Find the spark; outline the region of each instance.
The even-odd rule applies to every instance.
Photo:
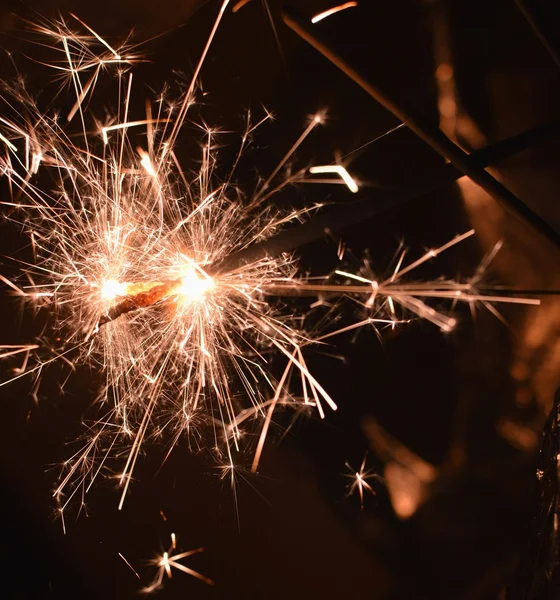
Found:
[[[88,25],[72,13],[68,13],[94,36],[101,44],[107,48],[117,61],[120,61],[122,58],[118,52],[114,49],[111,46],[107,41],[98,34]]]
[[[345,467],[351,472],[345,476],[353,480],[348,485],[348,490],[347,497],[357,492],[360,500],[360,507],[363,511],[365,492],[376,496],[376,492],[368,482],[368,479],[379,479],[379,476],[370,470],[366,470],[366,466],[367,454],[363,458],[359,471],[355,471],[348,462]]]
[[[356,182],[351,176],[345,168],[339,165],[327,165],[325,166],[315,166],[310,168],[309,171],[312,174],[324,174],[333,173],[338,175],[343,181],[347,186],[349,190],[353,193],[357,193],[359,191],[359,187]]]
[[[350,1],[331,8],[316,15],[310,20],[314,24],[332,15],[344,10],[354,7],[358,7],[358,2],[354,1]]]
[[[141,158],[140,163],[147,173],[149,175],[154,178],[157,177],[157,173],[154,168],[151,161],[149,154],[139,147],[137,150]]]
[[[0,359],[22,353],[28,353],[40,347],[36,344],[25,344],[23,345],[0,345],[0,350],[5,350],[0,355]]]
[[[5,143],[8,147],[8,148],[14,152],[17,152],[17,147],[11,142],[3,135],[0,132],[0,140]]]
[[[140,577],[136,570],[135,570],[127,559],[119,552],[118,554],[119,556],[125,563],[135,575],[140,581]]]
[[[145,119],[141,120],[116,124],[111,126],[103,127],[101,131],[104,143],[107,144],[109,143],[108,133],[112,131],[145,125],[149,125],[159,123],[161,122],[166,123],[170,122],[170,119],[155,120],[151,119]]]
[[[179,561],[195,554],[203,552],[205,548],[200,548],[176,554],[172,554],[176,548],[176,537],[174,533],[171,534],[171,545],[169,549],[156,557],[151,562],[158,567],[157,573],[155,578],[151,584],[142,590],[143,593],[150,593],[162,587],[165,576],[172,578],[173,568],[192,576],[211,586],[215,584],[213,581],[200,573],[184,565]]]
[[[303,142],[317,126],[325,123],[326,117],[326,111],[321,111],[311,116],[309,120],[309,124],[276,167],[262,186],[261,190],[264,191],[268,188],[271,182],[290,158],[296,151],[300,147]]]

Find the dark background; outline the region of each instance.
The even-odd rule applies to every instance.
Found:
[[[301,418],[279,444],[280,426],[267,445],[258,477],[239,478],[235,496],[206,456],[192,455],[181,442],[161,468],[164,449],[153,444],[139,468],[122,512],[117,511],[119,492],[111,479],[98,484],[87,497],[87,513],[67,514],[65,536],[51,495],[60,467],[82,429],[81,418],[90,407],[98,379],[83,368],[59,391],[62,372],[49,372],[36,405],[25,379],[1,390],[0,444],[2,593],[5,598],[133,598],[142,585],[117,554],[122,552],[147,585],[155,569],[145,562],[166,547],[173,530],[183,550],[204,546],[207,551],[184,562],[217,581],[214,589],[180,572],[158,593],[160,598],[499,598],[514,569],[530,529],[538,436],[558,381],[560,307],[548,296],[539,309],[503,308],[508,327],[484,310],[473,320],[467,310],[459,309],[460,327],[449,336],[427,323],[414,323],[395,332],[385,331],[381,344],[373,333],[339,338],[333,351],[344,359],[315,355],[311,367],[341,408],[324,420]],[[560,117],[560,73],[512,2],[455,1],[439,2],[361,0],[359,5],[316,26],[345,57],[390,95],[425,117],[466,148],[477,148]],[[333,161],[335,151],[347,155],[399,123],[290,31],[278,17],[282,2],[268,0],[280,46],[260,0],[254,0],[234,14],[228,10],[202,73],[205,120],[226,130],[240,130],[245,109],[266,105],[278,118],[263,128],[240,177],[251,183],[256,172],[269,173],[304,128],[308,115],[327,107],[330,119],[299,150],[295,166]],[[503,213],[493,200],[465,180],[340,232],[358,262],[367,251],[375,268],[383,272],[403,238],[414,257],[474,226],[478,237],[452,250],[418,273],[420,278],[467,276],[500,238],[506,243],[488,279],[513,287],[537,289],[558,288],[558,251]],[[49,87],[44,71],[30,60],[23,18],[49,17],[72,10],[102,35],[122,37],[133,27],[139,40],[155,37],[147,47],[151,62],[139,66],[134,80],[140,103],[167,78],[189,78],[210,30],[219,2],[46,1],[3,5],[0,11],[2,40],[33,88]],[[354,154],[348,168],[367,185],[361,196],[412,184],[442,160],[404,128]],[[557,197],[560,141],[554,138],[498,165],[495,173],[528,204],[553,224],[560,223]],[[368,467],[385,477],[361,511],[357,497],[346,498],[345,461],[357,469],[368,449]],[[297,250],[304,267],[323,273],[336,263],[336,243],[327,237]],[[342,188],[316,185],[292,190],[300,202],[350,203],[353,198]],[[14,339],[31,330],[19,321],[17,304],[6,294],[2,297],[3,335]],[[1,253],[10,256],[23,241],[15,230],[2,224]],[[534,2],[553,40],[559,24],[548,2]],[[434,467],[435,480],[426,482],[404,447]],[[308,16],[335,4],[324,0],[293,1]],[[184,162],[193,161],[187,140],[178,146]],[[441,63],[452,66],[452,78],[441,77]],[[290,424],[290,415],[279,416],[281,426]]]

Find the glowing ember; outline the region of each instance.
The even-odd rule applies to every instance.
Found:
[[[105,281],[104,281],[101,287],[101,296],[103,300],[108,301],[113,301],[118,297],[122,297],[127,295],[127,284],[119,282],[115,280],[110,279]]]

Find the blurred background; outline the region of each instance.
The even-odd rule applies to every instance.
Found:
[[[25,379],[1,389],[0,447],[2,587],[5,598],[133,598],[154,575],[149,559],[166,549],[174,531],[183,550],[205,546],[205,552],[184,562],[217,582],[214,588],[177,571],[157,595],[162,598],[364,598],[499,599],[513,583],[516,569],[535,530],[533,523],[538,500],[537,457],[543,428],[559,382],[560,305],[555,295],[544,294],[540,308],[503,307],[503,322],[487,311],[459,310],[460,326],[447,336],[428,323],[416,322],[383,334],[381,343],[373,332],[338,337],[331,353],[312,357],[311,369],[340,406],[322,422],[314,416],[300,418],[283,437],[292,415],[281,415],[264,453],[259,476],[240,477],[234,494],[208,457],[193,454],[181,442],[162,466],[165,449],[154,444],[141,463],[123,512],[117,511],[119,493],[113,480],[102,482],[88,494],[86,511],[68,516],[64,535],[52,492],[60,463],[68,457],[100,380],[84,368],[66,384],[52,371],[35,400]],[[513,0],[393,0],[360,0],[356,6],[316,24],[317,31],[353,65],[389,96],[419,114],[469,152],[560,119],[560,69]],[[246,110],[266,106],[277,118],[261,128],[239,178],[251,183],[258,173],[270,173],[317,110],[327,109],[328,119],[297,152],[296,165],[329,163],[352,152],[345,166],[364,184],[359,198],[396,195],[441,166],[442,159],[405,127],[370,143],[400,123],[281,22],[281,0],[252,0],[234,11],[228,9],[201,75],[204,120],[226,131],[241,131]],[[402,240],[416,257],[474,226],[478,235],[425,266],[417,277],[469,277],[499,240],[505,242],[485,280],[516,289],[559,290],[559,249],[511,216],[470,180],[462,179],[297,249],[304,268],[319,274],[336,266],[338,239],[345,241],[355,266],[367,255],[375,272],[383,273]],[[0,11],[3,80],[13,76],[12,58],[33,90],[49,89],[51,82],[38,62],[41,50],[29,45],[25,22],[73,12],[103,36],[122,39],[131,31],[145,46],[148,61],[135,69],[136,95],[140,105],[169,79],[188,82],[215,18],[219,1],[41,0],[24,2],[3,1]],[[560,136],[551,136],[490,168],[492,173],[553,227],[559,228]],[[329,202],[353,210],[355,199],[341,186],[308,185],[289,192],[277,202]],[[560,23],[549,0],[527,2],[553,49],[560,40]],[[357,495],[348,496],[348,464],[357,472],[365,456],[375,494],[366,494],[362,510]],[[12,337],[30,331],[4,288],[2,298],[2,329]],[[10,257],[23,242],[19,231],[2,222],[0,253]],[[337,4],[332,0],[292,0],[306,17]],[[196,161],[186,140],[177,150],[183,161]],[[231,159],[226,138],[220,161]],[[141,582],[118,554],[122,554],[140,575]]]

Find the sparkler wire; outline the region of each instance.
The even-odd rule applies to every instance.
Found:
[[[439,128],[430,126],[422,118],[401,106],[387,96],[345,61],[310,27],[308,22],[293,8],[285,7],[282,12],[282,18],[287,25],[304,40],[318,51],[365,91],[369,95],[393,114],[426,143],[500,203],[506,211],[525,222],[541,236],[553,243],[556,247],[560,247],[560,236],[554,228],[484,169],[478,169],[469,160],[469,156],[446,136]]]
[[[449,162],[433,170],[430,175],[412,185],[391,190],[367,190],[360,199],[332,205],[325,208],[321,213],[290,229],[279,233],[271,238],[227,257],[218,268],[225,268],[245,263],[263,256],[273,257],[294,250],[323,237],[326,231],[336,233],[355,224],[362,222],[422,197],[456,181],[464,176],[463,172]],[[484,168],[493,165],[548,139],[560,133],[560,121],[556,121],[539,126],[475,151],[467,158],[477,168]]]

